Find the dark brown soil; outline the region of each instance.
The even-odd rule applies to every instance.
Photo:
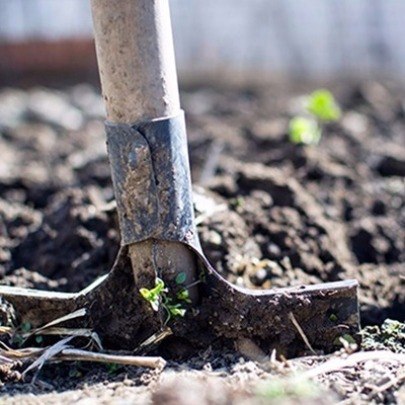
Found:
[[[278,86],[236,89],[199,87],[185,89],[182,94],[183,106],[187,113],[189,146],[193,180],[196,190],[196,212],[203,249],[215,267],[232,282],[252,288],[267,288],[357,278],[361,285],[361,312],[363,325],[380,324],[387,318],[405,321],[405,91],[391,84],[368,83],[360,85],[339,84],[333,88],[344,112],[341,122],[325,127],[321,143],[317,146],[305,147],[291,144],[286,134],[289,117],[295,114],[300,96],[306,92]],[[102,102],[91,86],[81,85],[62,91],[3,89],[0,94],[0,273],[2,284],[66,291],[78,291],[111,268],[119,243],[119,235],[104,139]]]

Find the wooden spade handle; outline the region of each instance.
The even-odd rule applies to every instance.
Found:
[[[108,120],[117,123],[131,123],[149,120],[156,118],[172,116],[178,113],[180,108],[178,87],[168,0],[91,0],[96,48],[101,82]]]
[[[168,0],[91,0],[96,48],[103,95],[107,113],[107,119],[114,123],[124,123],[128,124],[177,115],[180,110],[179,95]],[[157,269],[169,276],[183,271],[186,275],[186,285],[195,280],[196,266],[194,255],[188,248],[179,243],[149,240],[128,246],[135,277],[139,286],[152,286],[155,280]],[[189,290],[191,299],[196,298],[196,289]]]

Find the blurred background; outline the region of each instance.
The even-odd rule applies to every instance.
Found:
[[[386,77],[400,79],[405,72],[405,31],[403,20],[405,13],[405,2],[400,0],[209,0],[170,0],[178,68],[180,73],[180,79],[196,79],[215,77],[221,72],[228,78],[237,80],[255,77],[274,79],[283,78],[302,78],[313,79]],[[97,80],[89,0],[0,0],[0,80],[2,84],[14,82],[21,83],[39,79],[56,80],[63,72],[65,80]]]

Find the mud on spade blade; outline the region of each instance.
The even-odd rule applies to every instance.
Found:
[[[122,246],[112,270],[108,274],[77,294],[47,292],[0,286],[0,295],[14,306],[20,321],[29,322],[34,326],[39,326],[81,308],[86,308],[86,315],[68,322],[70,327],[88,327],[98,333],[105,348],[134,350],[146,339],[164,328],[167,318],[162,305],[157,312],[140,296],[140,277],[135,278],[128,255],[128,245],[148,240],[185,244],[194,252],[199,268],[198,302],[185,305],[185,316],[171,319],[168,325],[175,336],[187,340],[195,347],[203,347],[214,343],[227,344],[242,338],[248,338],[268,354],[273,349],[289,357],[308,353],[308,342],[314,350],[333,352],[340,337],[344,335],[354,336],[359,331],[359,318],[356,281],[352,280],[308,286],[260,291],[238,288],[222,278],[210,264],[202,252],[195,228],[184,118],[182,113],[177,116],[134,125],[106,124],[108,150],[120,223]],[[168,296],[176,291],[173,275],[154,267],[154,271],[169,287]]]

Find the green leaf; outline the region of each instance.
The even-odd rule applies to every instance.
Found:
[[[12,340],[12,342],[18,346],[18,347],[22,347],[23,343],[24,345],[25,339],[20,335],[15,335]]]
[[[74,367],[69,370],[69,377],[72,378],[78,378],[82,376],[82,373],[75,367]]]
[[[37,344],[41,344],[43,341],[43,336],[39,335],[38,334],[35,338],[35,340]]]
[[[329,320],[333,322],[337,322],[338,321],[338,317],[334,314],[332,314],[329,316]]]
[[[350,335],[349,334],[345,334],[340,337],[337,337],[334,341],[334,345],[337,346],[342,346],[342,344],[341,339],[345,340],[347,343],[352,344],[356,344],[356,342],[354,338]]]
[[[146,288],[141,288],[139,291],[141,295],[145,300],[149,302],[152,307],[154,311],[158,311],[159,307],[159,295],[154,293],[153,290],[150,290]]]
[[[21,325],[21,329],[23,333],[28,333],[32,329],[32,325],[28,322],[23,322]]]
[[[191,301],[189,297],[189,291],[186,289],[181,289],[176,295],[176,297],[178,300],[188,302],[186,303],[191,303]]]
[[[164,305],[166,309],[170,315],[170,317],[177,317],[179,316],[184,317],[186,310],[187,309],[183,308],[181,303],[173,303],[172,299],[168,298],[166,302]]]
[[[186,310],[186,309],[179,307],[175,306],[169,306],[169,310],[171,315],[174,317],[179,317],[177,316],[183,317],[185,316]]]
[[[245,201],[243,197],[241,196],[239,196],[230,200],[231,205],[235,208],[243,207],[243,206],[245,203]]]
[[[198,276],[200,282],[202,283],[206,283],[207,279],[206,281],[206,274],[204,270],[201,270],[199,274],[199,278]]]
[[[159,295],[155,294],[153,291],[146,288],[141,288],[139,291],[142,297],[152,305],[153,310],[158,311],[159,305]]]
[[[362,337],[362,348],[366,350],[390,350],[396,353],[400,353],[405,354],[405,324],[395,320],[386,319],[381,326],[366,326],[360,333]]]
[[[181,272],[176,276],[175,281],[177,285],[183,284],[186,280],[186,274],[185,272]]]
[[[139,291],[142,296],[145,300],[150,301],[153,299],[152,291],[146,288],[141,288]]]
[[[154,289],[152,291],[157,294],[160,295],[165,290],[165,286],[164,281],[159,278],[156,278],[155,285]]]
[[[317,118],[322,121],[326,122],[337,121],[341,115],[341,111],[331,92],[325,89],[320,89],[315,91],[308,97],[307,106],[307,111],[312,114]]]
[[[398,336],[398,337],[402,335],[402,339],[405,340],[405,328],[404,323],[399,322],[399,321],[388,319],[387,318],[381,326],[382,333],[389,337],[394,336]]]
[[[268,380],[264,380],[259,383],[256,388],[256,395],[259,399],[268,400],[266,401],[261,401],[258,403],[269,403],[269,399],[271,403],[295,403],[294,398],[299,398],[298,402],[308,403],[308,401],[302,401],[303,398],[309,399],[311,398],[316,399],[321,393],[316,383],[301,376],[292,376],[294,377],[284,378],[274,377]],[[315,403],[317,401],[310,401]]]
[[[166,291],[164,282],[160,278],[156,278],[155,285],[155,287],[151,289],[143,288],[142,287],[139,291],[141,295],[144,299],[150,303],[154,311],[158,311],[159,307],[159,297]]]
[[[341,337],[350,344],[356,344],[356,342],[354,338],[350,335],[349,334],[345,334]]]
[[[115,363],[107,363],[106,366],[109,374],[111,375],[116,374],[120,367],[120,365]]]
[[[321,137],[321,130],[317,123],[314,119],[305,117],[298,116],[291,119],[289,125],[289,137],[291,142],[298,144],[304,144],[308,145],[313,144],[317,144]]]

